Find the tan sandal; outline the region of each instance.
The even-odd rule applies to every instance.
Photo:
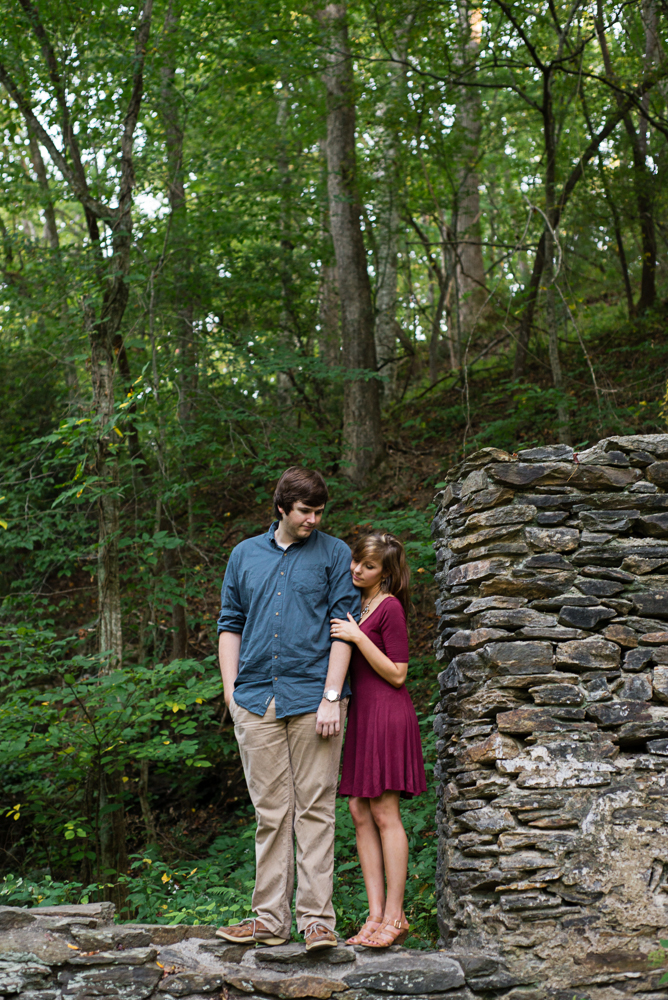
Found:
[[[346,944],[353,945],[359,945],[366,944],[369,940],[374,932],[382,926],[382,919],[378,920],[368,917],[364,924],[354,936],[346,940]]]
[[[406,939],[410,930],[410,926],[407,922],[404,915],[400,920],[384,920],[378,929],[367,939],[361,942],[365,947],[372,948],[387,948],[393,945],[401,945]]]

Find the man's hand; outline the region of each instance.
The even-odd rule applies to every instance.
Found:
[[[320,703],[316,717],[316,730],[317,734],[325,738],[338,735],[340,731],[340,702],[331,702],[323,698]]]

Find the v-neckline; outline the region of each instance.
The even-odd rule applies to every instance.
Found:
[[[360,629],[362,626],[362,624],[366,624],[379,609],[382,605],[388,599],[393,595],[387,594],[379,603],[367,617],[364,621],[359,623]]]

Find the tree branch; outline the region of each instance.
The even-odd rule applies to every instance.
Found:
[[[31,24],[34,33],[41,47],[43,55],[54,90],[56,100],[62,116],[62,133],[65,148],[69,151],[76,176],[81,189],[87,191],[88,187],[77,141],[72,128],[70,114],[67,102],[65,89],[55,53],[46,31],[40,20],[38,12],[32,0],[18,0]]]
[[[543,71],[545,67],[537,52],[520,24],[515,17],[510,6],[502,0],[495,0],[496,4],[502,9],[508,19],[511,23],[529,51],[536,67]]]
[[[135,184],[133,157],[133,141],[143,94],[143,75],[147,45],[151,24],[153,0],[145,0],[140,22],[135,37],[134,65],[132,90],[124,122],[123,133],[121,140],[121,187],[119,195],[119,220],[120,224],[130,210],[132,190]]]
[[[78,177],[69,165],[63,154],[58,148],[49,134],[43,127],[32,109],[30,103],[17,86],[4,64],[0,63],[0,81],[16,104],[24,119],[28,128],[48,152],[54,164],[72,189],[75,195],[82,205],[98,219],[113,219],[117,213],[117,209],[112,209],[90,196],[86,184],[82,187]]]

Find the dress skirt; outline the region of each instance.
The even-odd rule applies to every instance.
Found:
[[[377,674],[355,646],[351,662],[351,695],[343,755],[342,777],[339,789],[340,795],[370,798],[375,798],[390,790],[399,792],[402,797],[410,798],[426,791],[426,781],[418,722],[413,704],[405,686],[396,688]],[[402,605],[396,597],[388,596],[359,627],[394,662],[408,662],[409,654],[406,621]]]

